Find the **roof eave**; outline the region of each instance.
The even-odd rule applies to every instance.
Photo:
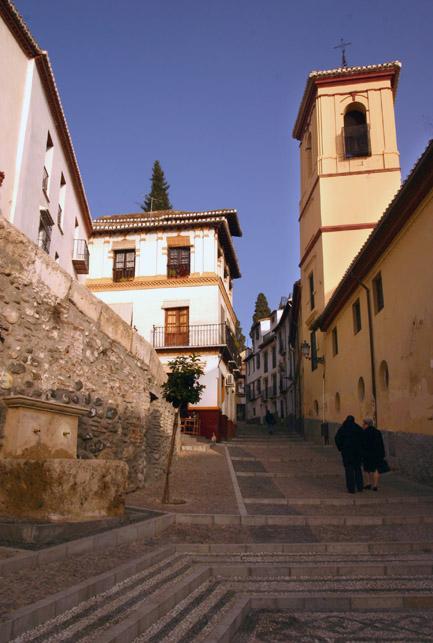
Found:
[[[314,100],[316,95],[317,87],[322,84],[338,83],[341,84],[352,82],[365,77],[374,75],[379,76],[391,76],[391,83],[394,95],[395,96],[397,89],[401,66],[399,60],[381,65],[349,68],[354,70],[353,73],[343,74],[340,69],[330,70],[329,76],[325,76],[326,72],[311,72],[309,75],[292,132],[292,137],[300,141],[303,135],[306,123],[308,120]],[[334,76],[331,72],[335,72]]]

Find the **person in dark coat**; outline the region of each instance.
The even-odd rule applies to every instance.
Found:
[[[385,457],[385,450],[381,432],[375,427],[372,418],[365,418],[363,421],[363,434],[362,438],[363,454],[363,465],[364,471],[367,475],[368,484],[363,488],[369,490],[378,491],[379,481],[380,476],[379,469]]]
[[[363,480],[361,467],[363,450],[362,452],[363,429],[355,422],[354,416],[349,415],[338,430],[335,436],[335,443],[342,456],[342,459],[345,470],[347,492],[354,494],[356,489],[359,493],[363,491]]]
[[[266,409],[265,420],[266,426],[267,424],[269,434],[272,435],[273,433],[273,429],[276,422],[275,418],[272,412],[268,409]]]

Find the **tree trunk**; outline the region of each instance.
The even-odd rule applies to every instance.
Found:
[[[164,488],[162,500],[162,504],[169,504],[170,500],[170,479],[171,469],[176,439],[176,435],[179,417],[179,409],[176,409],[176,411],[173,422],[172,434],[168,456]]]

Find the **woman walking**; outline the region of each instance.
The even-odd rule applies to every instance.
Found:
[[[375,427],[372,418],[365,418],[363,421],[363,436],[362,440],[363,452],[363,467],[367,477],[367,485],[364,486],[364,489],[378,491],[380,474],[380,470],[385,458],[385,450],[381,432]]]

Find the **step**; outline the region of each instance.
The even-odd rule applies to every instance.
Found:
[[[322,526],[332,525],[352,527],[356,526],[415,525],[433,525],[433,515],[408,515],[402,514],[385,516],[377,515],[264,515],[210,514],[179,514],[175,516],[176,524],[219,526],[237,525],[242,526]]]

